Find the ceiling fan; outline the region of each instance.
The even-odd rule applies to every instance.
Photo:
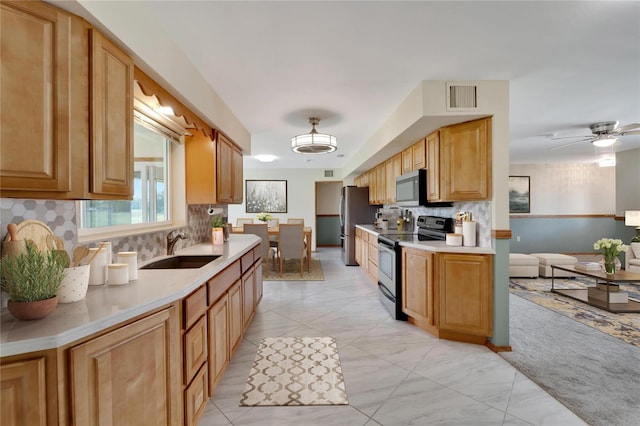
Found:
[[[592,133],[592,135],[560,137],[552,138],[548,138],[551,140],[556,140],[582,138],[583,139],[578,140],[554,147],[550,148],[550,150],[554,150],[566,147],[578,143],[587,141],[592,143],[595,147],[607,147],[612,145],[617,142],[619,137],[626,135],[632,135],[636,134],[640,135],[640,123],[629,124],[618,128],[619,121],[608,121],[595,123],[589,126]]]

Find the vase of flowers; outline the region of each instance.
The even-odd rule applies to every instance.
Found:
[[[262,222],[267,222],[273,218],[271,214],[263,212],[257,215],[257,219]]]
[[[595,250],[600,250],[603,255],[603,263],[606,274],[614,274],[617,268],[616,261],[619,254],[627,250],[627,246],[619,239],[602,238],[595,242],[593,246]]]

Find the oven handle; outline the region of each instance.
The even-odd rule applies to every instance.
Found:
[[[385,297],[391,301],[395,303],[396,299],[391,293],[383,284],[379,282],[378,285],[380,290]]]
[[[386,252],[395,254],[396,252],[394,248],[395,247],[390,246],[384,242],[378,240],[378,249]]]

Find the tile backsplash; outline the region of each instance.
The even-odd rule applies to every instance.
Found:
[[[10,223],[19,223],[25,220],[38,220],[46,224],[55,234],[63,239],[66,251],[71,252],[78,243],[76,205],[74,201],[36,200],[0,198],[0,235],[3,241],[7,233],[6,225]],[[105,240],[111,242],[114,256],[119,251],[138,251],[138,261],[144,261],[166,253],[166,237],[170,230],[152,232],[132,235]],[[179,240],[176,245],[176,249],[203,242],[209,241],[211,237],[209,221],[210,217],[207,212],[209,205],[188,205],[187,226],[178,229],[185,232],[188,240]],[[213,207],[223,208],[222,216],[227,216],[227,206],[221,205]],[[88,242],[88,246],[97,246],[96,242]]]

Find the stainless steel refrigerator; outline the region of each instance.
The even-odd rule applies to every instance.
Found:
[[[357,264],[355,258],[355,224],[373,224],[375,220],[375,214],[380,205],[369,205],[369,187],[346,186],[342,188],[342,193],[340,203],[340,213],[341,243],[345,265],[351,266]]]

